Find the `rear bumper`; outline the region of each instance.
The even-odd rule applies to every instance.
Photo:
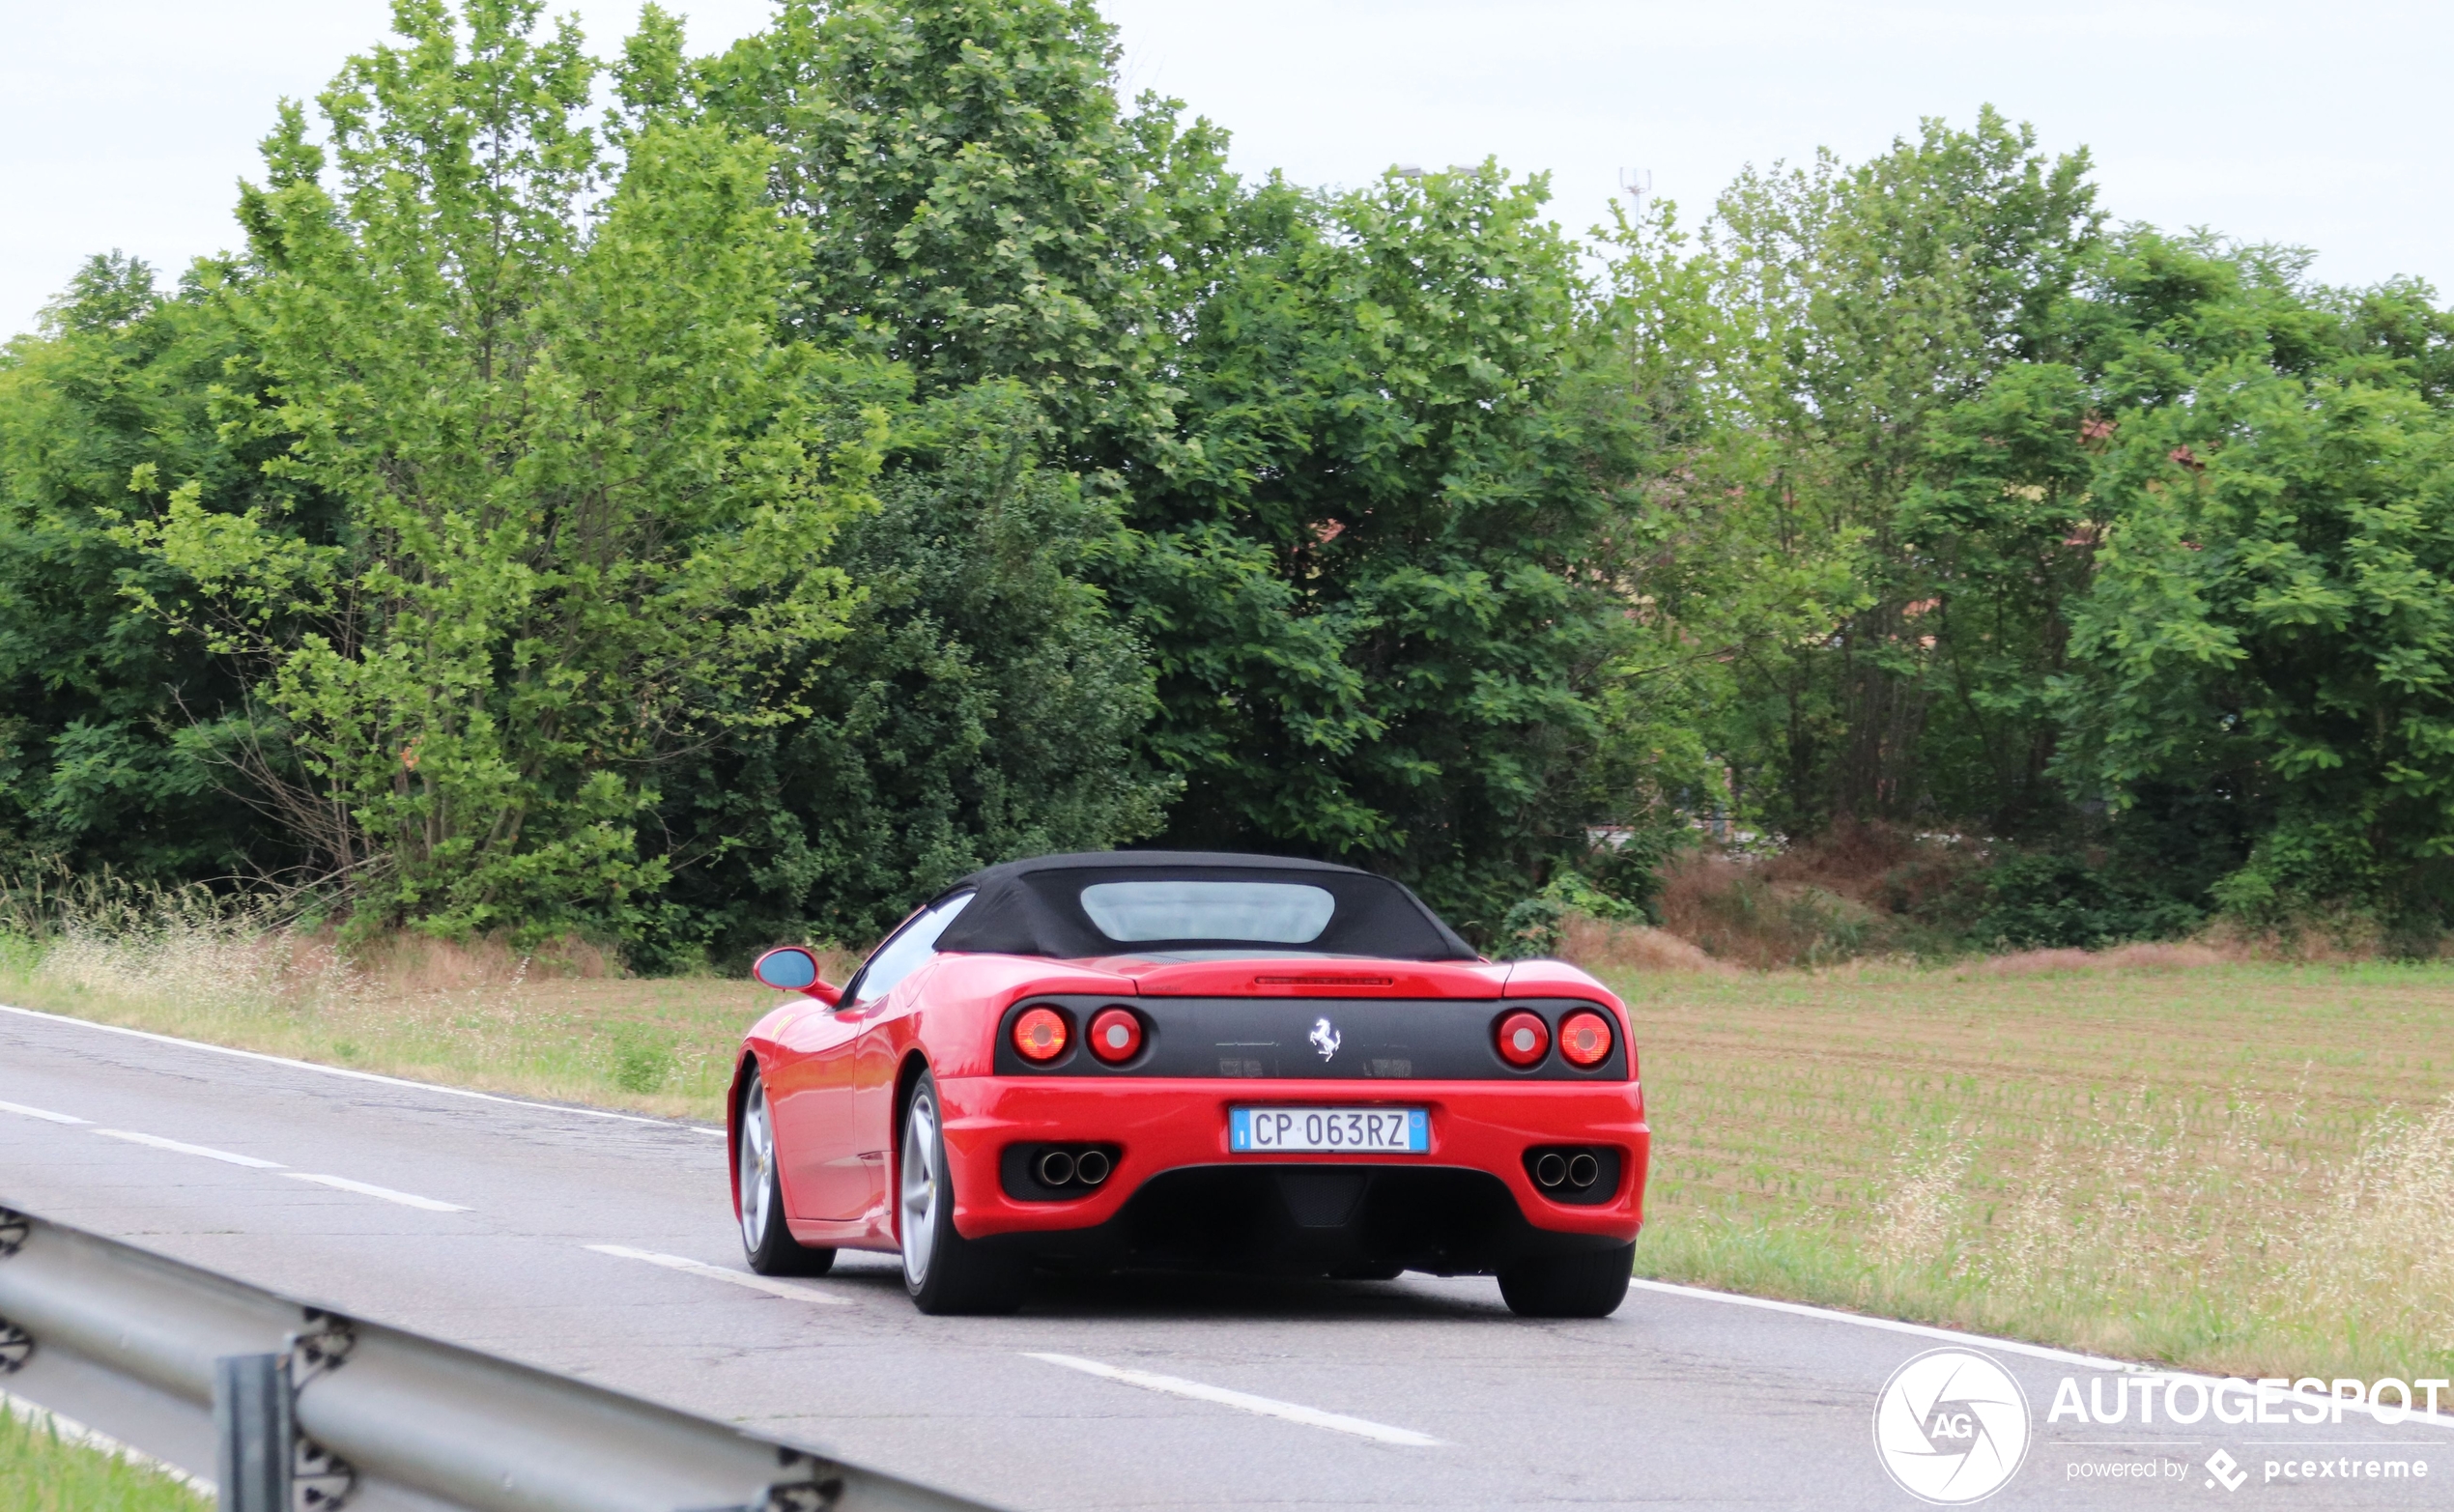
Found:
[[[1298,1095],[1284,1085],[1169,1079],[1082,1081],[987,1076],[944,1080],[938,1088],[958,1231],[1042,1258],[1303,1268],[1387,1264],[1459,1272],[1489,1270],[1522,1257],[1626,1244],[1641,1228],[1650,1141],[1638,1083],[1305,1081]],[[1275,1103],[1425,1108],[1429,1114],[1429,1152],[1423,1155],[1234,1155],[1228,1147],[1228,1108]],[[999,1163],[1011,1145],[1096,1141],[1116,1149],[1116,1170],[1100,1186],[1066,1201],[1018,1201],[1004,1189]],[[1620,1153],[1615,1188],[1604,1200],[1553,1201],[1525,1169],[1528,1148],[1566,1144],[1609,1147]]]

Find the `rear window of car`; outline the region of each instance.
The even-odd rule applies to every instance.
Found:
[[[1336,911],[1336,900],[1327,889],[1299,883],[1268,881],[1134,880],[1099,882],[1081,888],[1080,904],[1092,923],[1109,939],[1123,943],[1153,941],[1304,945],[1321,938]]]

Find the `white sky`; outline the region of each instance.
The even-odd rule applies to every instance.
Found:
[[[2404,271],[2454,289],[2454,169],[2437,115],[2454,7],[2341,0],[2329,5],[2146,0],[1908,5],[1748,0],[1102,0],[1123,32],[1126,85],[1176,95],[1235,131],[1235,166],[1322,184],[1360,184],[1397,160],[1438,167],[1497,155],[1509,168],[1553,170],[1558,217],[1578,230],[1598,218],[1622,167],[1641,167],[1694,218],[1741,165],[1808,157],[1818,144],[1863,157],[1935,113],[1964,125],[1985,100],[2036,126],[2050,148],[2093,147],[2104,204],[2118,216],[2314,246],[2321,277],[2358,283]],[[385,0],[0,0],[0,333],[26,328],[86,253],[121,247],[173,273],[192,255],[234,245],[233,194],[281,95],[312,96],[343,59],[385,32]],[[762,23],[768,0],[671,0],[690,18],[694,48],[706,51]],[[637,5],[592,0],[577,5],[600,52],[610,52]]]

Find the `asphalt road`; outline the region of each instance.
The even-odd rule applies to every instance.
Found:
[[[1641,1288],[1606,1322],[1528,1323],[1508,1314],[1488,1278],[1292,1284],[1192,1276],[1049,1282],[1012,1319],[930,1319],[909,1307],[889,1256],[848,1256],[833,1277],[766,1288],[743,1267],[728,1203],[722,1137],[702,1127],[462,1095],[268,1061],[12,1011],[0,1013],[0,1201],[305,1298],[764,1430],[1014,1509],[1646,1506],[1915,1507],[1880,1468],[1870,1425],[1886,1379],[1944,1334],[1667,1289]],[[1970,1340],[2021,1383],[2036,1430],[2023,1466],[1988,1506],[2161,1508],[2173,1504],[2454,1507],[2454,1430],[2418,1422],[2381,1427],[2357,1410],[2337,1426],[2047,1422],[2063,1377],[2087,1389],[2101,1368],[2020,1346]],[[2316,1463],[2425,1460],[2423,1480],[2268,1479],[2267,1464]],[[2221,1448],[2247,1476],[2227,1490],[2203,1466]]]

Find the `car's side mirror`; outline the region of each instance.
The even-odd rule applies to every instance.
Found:
[[[842,989],[820,979],[817,959],[813,953],[802,947],[786,946],[771,950],[758,956],[752,966],[752,976],[761,984],[780,990],[799,991],[831,1007],[841,1002]]]

